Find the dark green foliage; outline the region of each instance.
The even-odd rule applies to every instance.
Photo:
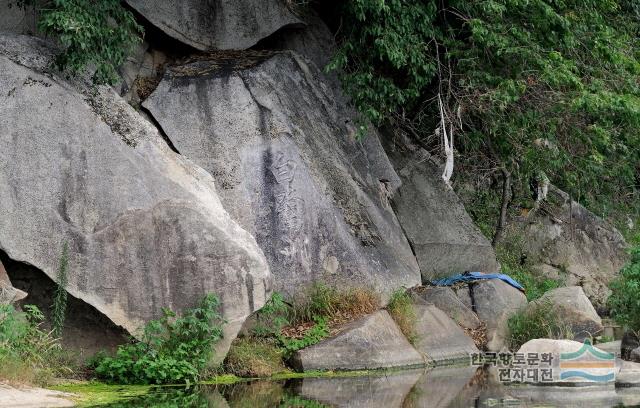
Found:
[[[49,332],[42,330],[41,325],[44,320],[44,316],[36,306],[25,304],[23,312],[17,310],[11,305],[0,305],[0,381],[5,380],[29,384],[46,385],[50,378],[61,375],[70,376],[74,374],[75,366],[71,357],[63,351],[58,340]]]
[[[203,299],[198,307],[186,310],[181,317],[167,309],[163,310],[164,316],[159,320],[151,321],[146,325],[142,339],[134,343],[120,346],[114,357],[100,356],[95,363],[95,372],[98,377],[106,380],[124,384],[143,384],[192,383],[198,381],[200,374],[210,360],[213,345],[222,338],[222,326],[224,322],[218,311],[219,302],[216,296],[208,295]]]
[[[314,325],[308,330],[304,334],[301,338],[290,338],[281,334],[276,337],[281,348],[283,349],[285,357],[288,357],[296,351],[318,343],[329,335],[329,329],[327,323],[327,318],[318,316],[314,318]]]
[[[573,339],[573,335],[569,327],[559,322],[557,315],[551,304],[547,303],[541,303],[535,307],[531,307],[524,311],[520,311],[511,317],[508,322],[509,336],[508,341],[510,349],[516,351],[525,343],[533,339],[547,338],[552,339]]]
[[[637,2],[626,0],[499,0],[401,1],[356,0],[342,3],[341,48],[330,67],[342,69],[344,85],[361,112],[376,123],[386,120],[393,122],[395,130],[402,131],[434,150],[439,148],[432,134],[440,122],[436,94],[442,94],[447,120],[456,128],[457,172],[488,176],[503,166],[512,174],[516,193],[513,205],[523,205],[530,198],[529,181],[543,175],[599,215],[619,217],[630,213],[633,218],[640,213],[638,194],[640,158],[640,46],[640,22]]]
[[[94,81],[99,84],[114,83],[118,80],[117,69],[124,62],[135,45],[140,42],[143,30],[136,22],[132,13],[123,7],[119,0],[21,0],[16,3],[22,7],[29,6],[37,8],[39,17],[38,28],[43,32],[58,39],[64,49],[57,59],[57,66],[74,74],[89,66],[95,67]]]
[[[65,320],[67,304],[67,290],[66,290],[68,282],[67,272],[68,268],[68,243],[65,241],[63,245],[62,255],[61,255],[56,283],[55,293],[52,308],[52,323],[54,336],[59,338],[61,338]]]
[[[632,250],[632,256],[630,261],[621,271],[619,277],[610,284],[610,288],[613,292],[608,301],[611,316],[620,324],[636,332],[640,332],[640,247],[637,247]]]

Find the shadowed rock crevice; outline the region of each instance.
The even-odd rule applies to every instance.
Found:
[[[103,314],[87,303],[68,293],[67,310],[62,336],[62,345],[80,352],[83,359],[102,349],[113,350],[117,345],[127,342],[129,337],[123,328],[114,324]],[[44,327],[50,330],[51,322],[52,306],[57,284],[39,269],[31,265],[10,259],[5,252],[0,250],[0,260],[5,267],[14,287],[27,292],[28,296],[18,303],[21,305],[34,304],[44,313],[46,319]]]

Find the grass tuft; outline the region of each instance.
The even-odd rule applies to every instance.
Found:
[[[543,338],[554,339],[573,339],[574,336],[569,326],[559,321],[557,314],[550,303],[547,302],[543,303],[537,303],[535,307],[530,307],[513,315],[508,322],[509,335],[508,342],[510,349],[516,351],[524,344],[530,340]]]
[[[387,308],[388,311],[403,333],[412,345],[417,341],[416,324],[416,315],[412,300],[409,294],[403,289],[394,290]]]

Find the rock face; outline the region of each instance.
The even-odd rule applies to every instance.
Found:
[[[549,191],[547,199],[534,217],[522,223],[521,227],[524,235],[525,249],[528,254],[528,260],[537,265],[541,273],[551,278],[564,278],[567,285],[582,286],[587,296],[596,307],[604,306],[610,292],[607,286],[627,260],[626,250],[627,245],[620,232],[576,202],[571,200],[568,194],[552,186]]]
[[[393,205],[399,220],[415,253],[425,283],[437,277],[448,276],[467,271],[496,272],[499,268],[493,249],[490,243],[475,226],[455,192],[445,185],[441,178],[441,172],[424,149],[417,148],[412,149],[396,145],[385,148],[403,183],[393,198]]]
[[[343,101],[343,97],[326,84],[321,71],[294,53],[247,52],[240,56],[235,54],[224,60],[198,60],[170,69],[158,88],[143,104],[162,127],[179,152],[199,164],[215,177],[224,206],[234,219],[254,236],[266,255],[274,277],[275,289],[291,296],[315,281],[338,285],[369,286],[387,295],[397,287],[413,287],[421,281],[416,261],[388,201],[400,183],[374,132],[359,142],[352,121],[355,114]]]
[[[433,305],[421,304],[414,304],[414,308],[416,315],[416,322],[415,327],[417,339],[415,343],[416,350],[424,355],[428,361],[437,365],[448,365],[465,361],[470,361],[470,354],[479,352],[472,339],[468,337],[455,321],[450,318],[442,311]]]
[[[192,0],[184,1],[162,0],[127,0],[127,3],[153,24],[165,33],[174,38],[199,50],[218,49],[246,49],[283,27],[293,24],[301,24],[300,20],[291,12],[282,0]]]
[[[525,295],[520,291],[501,280],[496,279],[478,281],[472,285],[472,296],[474,303],[475,310],[480,320],[485,322],[487,326],[487,348],[491,351],[499,351],[504,347],[507,333],[507,322],[510,317],[517,312],[527,306],[527,300]]]
[[[461,326],[470,329],[477,329],[481,324],[481,322],[471,308],[466,305],[456,294],[451,287],[426,287],[421,291],[414,294],[414,296],[434,305]]]
[[[36,14],[31,5],[24,8],[18,7],[15,0],[0,0],[0,33],[31,34],[36,32]]]
[[[570,327],[576,341],[582,341],[586,338],[594,337],[603,331],[602,321],[581,287],[563,287],[552,290],[546,293],[538,300],[529,306],[534,308],[537,304],[549,302],[555,311],[560,322]]]
[[[67,82],[23,66],[31,61],[41,61],[21,54],[21,66],[3,55],[15,55],[5,51],[0,56],[0,95],[0,142],[4,147],[0,154],[0,248],[12,259],[33,265],[55,280],[63,245],[67,241],[69,248],[68,292],[91,305],[115,323],[134,333],[147,321],[160,316],[163,306],[178,310],[190,307],[205,294],[213,292],[219,295],[224,315],[229,323],[225,327],[225,339],[220,346],[222,355],[248,315],[262,306],[270,292],[271,278],[266,260],[252,236],[235,223],[222,206],[210,175],[188,160],[172,152],[161,138],[156,129],[109,89],[99,88],[97,92],[82,92]],[[28,40],[38,44],[37,40],[0,36],[0,50],[23,47]]]
[[[357,320],[347,325],[334,337],[324,340],[317,344],[298,351],[293,355],[292,364],[298,371],[327,370],[351,370],[384,368],[423,365],[424,361],[419,353],[411,346],[387,311],[382,310]]]
[[[621,343],[621,355],[624,360],[632,360],[632,354],[634,350],[640,348],[640,341],[635,333],[631,331],[628,331],[624,333]]]
[[[637,362],[619,361],[618,363],[620,366],[620,370],[616,377],[616,387],[640,387],[640,366]]]

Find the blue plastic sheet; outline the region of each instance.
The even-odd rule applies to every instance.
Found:
[[[438,286],[451,286],[459,282],[466,282],[484,279],[499,279],[520,290],[524,292],[524,287],[515,280],[509,276],[504,274],[495,273],[469,272],[452,276],[431,281],[432,284]]]

